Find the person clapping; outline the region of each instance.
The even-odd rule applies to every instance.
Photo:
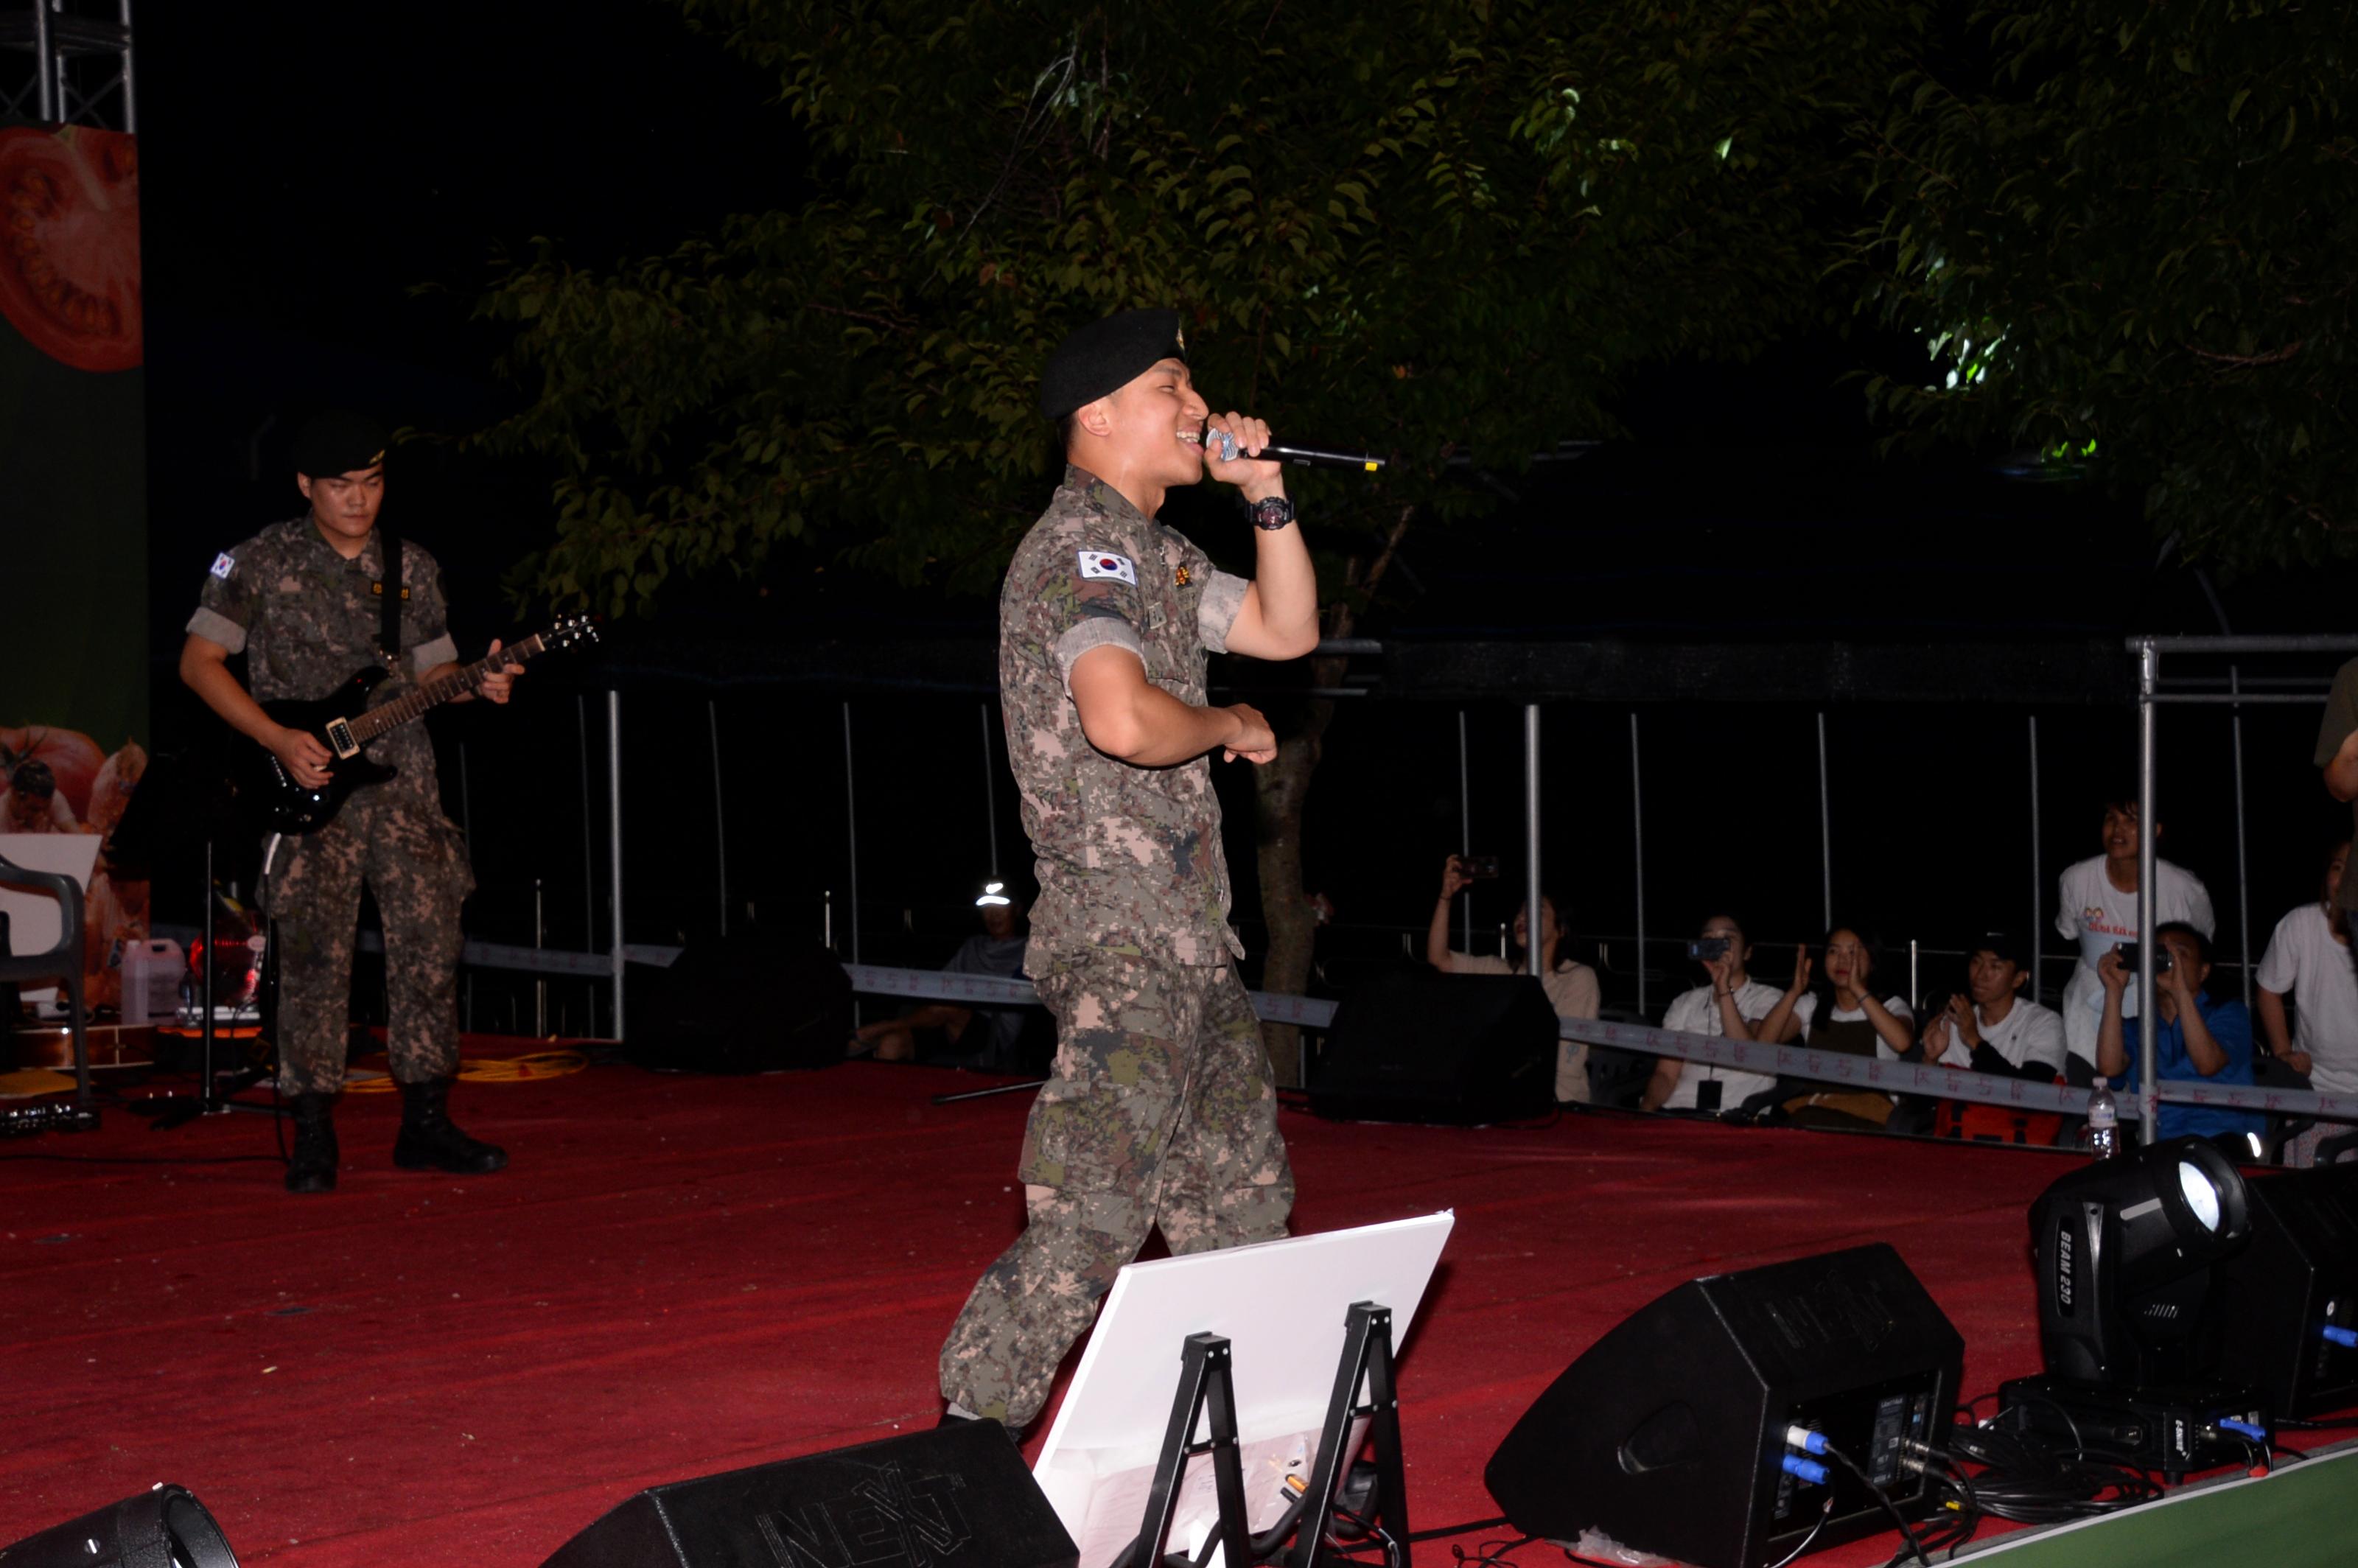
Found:
[[[1806,946],[1796,952],[1791,985],[1763,1023],[1760,1038],[1783,1044],[1799,1036],[1813,1050],[1897,1060],[1915,1044],[1913,1021],[1909,1001],[1895,994],[1879,998],[1873,979],[1877,967],[1878,946],[1854,927],[1837,926],[1827,933],[1823,947],[1824,967],[1813,984],[1813,961]],[[1797,1124],[1837,1127],[1882,1127],[1889,1119],[1893,1101],[1880,1092],[1821,1087],[1784,1101],[1781,1107]]]

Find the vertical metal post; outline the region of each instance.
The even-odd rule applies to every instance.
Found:
[[[36,0],[33,7],[36,78],[38,84],[38,111],[39,118],[44,124],[54,124],[62,116],[56,92],[58,57],[54,53],[49,0]]]
[[[624,996],[624,919],[622,852],[621,705],[619,690],[610,689],[607,694],[609,884],[611,1037],[618,1041],[626,1039]]]
[[[844,745],[847,843],[849,865],[848,908],[847,913],[850,957],[854,965],[860,962],[859,915],[860,910],[857,841],[854,764],[850,703],[847,699],[842,708]]]
[[[1821,797],[1822,892],[1823,929],[1832,929],[1833,910],[1832,894],[1830,786],[1828,769],[1825,714],[1821,710],[1817,715],[1817,734]]]
[[[719,934],[724,937],[728,935],[730,901],[728,889],[723,778],[716,699],[708,699],[708,710],[711,746],[716,830],[716,859],[719,920]]]
[[[462,741],[458,747],[460,793],[462,840],[471,860],[472,849],[471,789],[469,763],[466,745]]]
[[[1637,1005],[1641,1017],[1648,1012],[1646,969],[1646,890],[1639,715],[1633,710],[1629,716],[1631,779],[1636,897]]]
[[[2040,805],[2040,773],[2038,719],[2035,713],[2028,716],[2028,737],[2030,832],[2031,919],[2027,936],[2030,950],[2031,969],[2029,997],[2034,1002],[2042,1000],[2043,883]]]
[[[596,885],[594,868],[594,842],[590,762],[587,741],[586,696],[577,692],[577,736],[579,744],[584,861],[582,950],[594,952],[597,946]],[[596,1004],[594,981],[588,983],[588,1004],[584,1033],[591,1037],[596,1035]]]
[[[134,63],[135,55],[132,33],[132,0],[119,0],[119,16],[124,37],[124,48],[120,58],[120,77],[123,105],[123,130],[135,135],[138,131]]]
[[[1526,952],[1527,972],[1536,977],[1541,974],[1541,809],[1540,805],[1541,770],[1540,750],[1541,720],[1539,704],[1531,703],[1525,706],[1525,793]]]
[[[2232,709],[2231,722],[2235,808],[2238,922],[2241,953],[2242,995],[2247,1012],[2253,1008],[2253,962],[2249,897],[2244,773],[2241,706],[2238,700]],[[2240,698],[2240,667],[2230,665],[2231,694]]]
[[[995,761],[991,704],[986,700],[979,707],[981,725],[983,775],[985,794],[990,878],[993,882],[1001,880],[995,816]]]
[[[547,1019],[547,980],[545,973],[536,975],[534,982],[535,1011],[535,1037],[546,1040],[548,1036]],[[535,876],[534,883],[535,946],[536,952],[545,948],[546,936],[544,880]]]
[[[2136,979],[2138,1005],[2140,1138],[2148,1147],[2158,1139],[2156,987],[2157,967],[2152,954],[2156,911],[2157,735],[2158,706],[2155,698],[2158,679],[2159,652],[2152,639],[2138,643],[2138,790],[2139,827],[2137,919],[2140,962]]]
[[[1468,720],[1466,711],[1461,708],[1458,714],[1459,776],[1461,814],[1460,854],[1471,854],[1473,850],[1471,815]],[[1475,946],[1472,930],[1472,900],[1470,889],[1460,893],[1461,950],[1470,954]]]

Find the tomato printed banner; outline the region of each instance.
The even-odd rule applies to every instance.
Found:
[[[106,835],[119,819],[147,762],[146,514],[137,143],[132,135],[81,127],[0,127],[0,834],[79,832]],[[113,1002],[122,945],[146,935],[146,886],[114,886],[103,858],[90,890],[88,965],[92,1002]]]

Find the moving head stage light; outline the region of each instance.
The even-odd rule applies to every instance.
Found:
[[[2221,1376],[2222,1339],[2227,1326],[2214,1299],[2215,1268],[2243,1249],[2252,1236],[2251,1201],[2243,1177],[2216,1145],[2185,1137],[2075,1169],[2051,1184],[2031,1207],[2045,1377],[2009,1380],[2000,1390],[2001,1418],[2012,1427],[2053,1434],[2124,1460],[2161,1469],[2172,1482],[2190,1471],[2244,1460],[2265,1435],[2270,1412],[2264,1397]]]
[[[0,1568],[237,1568],[237,1561],[218,1526],[194,1496],[178,1486],[162,1485],[0,1549]]]

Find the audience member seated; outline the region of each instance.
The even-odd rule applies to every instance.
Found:
[[[2123,942],[2138,940],[2138,803],[2134,796],[2104,804],[2101,829],[2102,854],[2067,868],[2060,878],[2056,927],[2062,935],[2081,943],[2082,956],[2063,992],[2061,1008],[2068,1050],[2082,1065],[2066,1074],[2074,1083],[2089,1079],[2097,1069],[2096,1033],[2106,999],[2095,968],[2103,955]],[[2156,923],[2182,922],[2197,929],[2208,943],[2216,928],[2212,902],[2204,885],[2189,871],[2157,859]],[[2132,993],[2125,1003],[2133,1018],[2136,1002]],[[2157,843],[2162,838],[2162,825],[2156,823]]]
[[[2061,1017],[2025,993],[2033,950],[2029,943],[2006,932],[1982,935],[1968,952],[1967,989],[1936,1004],[1922,1034],[1921,1060],[1954,1068],[2046,1084],[2066,1081],[2069,1055]],[[2055,1111],[1962,1099],[1942,1099],[1937,1107],[1932,1130],[1942,1137],[2053,1147],[2061,1141],[2067,1119]],[[2082,1076],[2093,1083],[2094,1064],[2084,1062]]]
[[[2172,922],[2158,925],[2155,942],[2140,950],[2145,962],[2157,962],[2164,951],[2170,961],[2156,975],[2156,1061],[2159,1081],[2205,1079],[2221,1085],[2253,1084],[2253,1038],[2250,1017],[2239,1000],[2214,1004],[2202,989],[2212,971],[2209,937],[2189,923]],[[2098,1037],[2098,1070],[2128,1096],[2139,1092],[2140,1019],[2124,1017],[2124,997],[2135,978],[2115,948],[2103,954],[2096,970],[2105,994]],[[2161,1101],[2157,1133],[2161,1141],[2187,1135],[2210,1138],[2243,1160],[2255,1158],[2266,1125],[2259,1113]]]
[[[1459,856],[1452,855],[1446,860],[1442,886],[1428,929],[1427,959],[1444,973],[1500,975],[1527,973],[1529,969],[1527,907],[1519,907],[1513,920],[1514,955],[1509,958],[1455,952],[1447,946],[1451,902],[1472,883]],[[1600,988],[1595,969],[1559,954],[1563,935],[1559,900],[1544,889],[1541,894],[1540,979],[1559,1017],[1592,1021],[1600,1015]],[[1590,1099],[1586,1043],[1559,1040],[1554,1094],[1559,1102],[1586,1102]]]
[[[864,1024],[854,1033],[849,1054],[872,1054],[879,1061],[913,1060],[922,1040],[928,1061],[987,1070],[1014,1070],[1028,1011],[1022,1006],[968,1008],[952,1002],[925,1003],[897,1018]],[[1021,979],[1027,943],[1023,906],[994,881],[977,901],[984,930],[966,939],[944,968],[943,972],[1007,979]]]
[[[1699,959],[1708,981],[1676,999],[1668,1009],[1661,1026],[1668,1031],[1747,1041],[1761,1038],[1755,1031],[1779,1003],[1780,994],[1771,986],[1750,979],[1746,969],[1752,951],[1737,919],[1722,914],[1705,920],[1698,934]],[[1748,1098],[1776,1087],[1775,1076],[1662,1055],[1639,1101],[1645,1110],[1734,1111]]]
[[[1966,993],[1952,996],[1926,1025],[1923,1059],[1955,1067],[2048,1084],[2064,1077],[2067,1046],[2061,1015],[2022,994],[2028,979],[2028,945],[2007,932],[1983,935],[1969,955]]]
[[[2358,1094],[2358,968],[2353,968],[2350,938],[2338,894],[2352,846],[2344,839],[2330,855],[2316,901],[2296,907],[2278,923],[2256,974],[2259,1020],[2269,1051],[2321,1093]],[[2287,1140],[2279,1155],[2284,1165],[2313,1164],[2320,1142],[2358,1130],[2347,1122],[2319,1122]],[[2288,1029],[2287,999],[2294,1005]]]
[[[1915,1044],[1912,1010],[1906,1000],[1895,994],[1877,1000],[1874,979],[1879,956],[1877,945],[1851,926],[1837,926],[1827,933],[1823,945],[1823,972],[1812,985],[1812,960],[1806,946],[1796,951],[1792,983],[1762,1025],[1760,1037],[1781,1045],[1799,1036],[1813,1050],[1898,1060]],[[1795,1124],[1854,1129],[1882,1128],[1890,1118],[1894,1101],[1885,1093],[1817,1084],[1779,1107]]]

